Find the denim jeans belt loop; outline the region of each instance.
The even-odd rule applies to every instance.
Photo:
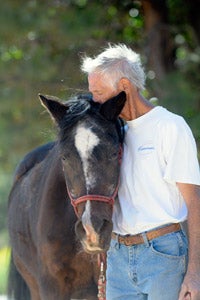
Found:
[[[175,223],[169,225],[145,232],[148,242],[149,241],[156,238],[164,235],[169,233],[176,232],[181,230],[181,226],[180,223]],[[144,239],[143,238],[142,233],[134,235],[128,235],[124,236],[117,234],[113,232],[112,234],[112,238],[116,240],[121,244],[123,244],[127,246],[143,244],[144,243]]]

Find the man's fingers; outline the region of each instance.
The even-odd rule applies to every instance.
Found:
[[[187,287],[184,285],[182,285],[179,295],[179,296],[178,300],[191,300],[190,293],[188,291]]]
[[[191,295],[188,291],[185,296],[184,300],[191,300]]]

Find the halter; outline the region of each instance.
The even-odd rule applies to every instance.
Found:
[[[88,194],[77,198],[73,198],[68,188],[69,187],[67,187],[69,198],[70,196],[71,203],[78,218],[78,210],[77,206],[81,203],[83,203],[89,200],[90,201],[96,201],[103,202],[108,204],[113,208],[115,198],[117,194],[119,186],[119,181],[118,179],[118,183],[116,187],[112,196],[107,196],[91,194]]]
[[[69,190],[68,185],[67,188],[68,194],[71,201],[71,203],[78,218],[78,210],[77,206],[81,203],[83,203],[89,200],[90,201],[96,201],[103,202],[109,204],[113,209],[114,202],[118,192],[120,182],[120,178],[118,178],[118,182],[113,194],[110,196],[99,195],[91,194],[84,195],[80,197],[76,198],[73,198],[73,197]],[[120,118],[118,118],[116,128],[117,126],[118,130],[120,142],[118,157],[119,165],[121,164],[123,151],[123,143],[125,134],[124,125],[124,121]]]
[[[71,201],[71,203],[78,218],[78,210],[77,206],[81,203],[83,203],[89,200],[90,201],[96,201],[103,202],[109,204],[113,209],[114,202],[118,192],[120,180],[118,177],[118,182],[113,194],[110,196],[99,195],[91,194],[84,195],[74,199],[67,185],[67,188],[68,194]],[[120,165],[121,163],[122,157],[122,153],[123,149],[121,144],[119,148],[119,152],[118,159]]]

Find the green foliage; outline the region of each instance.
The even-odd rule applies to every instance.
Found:
[[[6,287],[7,283],[8,271],[10,256],[10,249],[6,247],[0,249],[0,267],[0,295],[2,294],[6,294]]]
[[[190,83],[185,77],[178,72],[168,74],[163,82],[161,87],[164,92],[163,97],[160,101],[160,104],[162,104],[171,111],[182,115],[190,126],[196,138],[199,148],[200,146],[200,127],[199,106],[200,102],[199,101],[199,90],[194,90]]]
[[[169,15],[170,23],[182,26],[187,23],[187,6],[186,1],[183,6],[183,1],[181,0],[167,0],[167,6],[169,10]]]

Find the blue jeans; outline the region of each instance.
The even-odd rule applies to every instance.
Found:
[[[120,244],[115,240],[111,240],[110,248],[107,254],[107,270],[106,275],[107,279],[106,294],[106,300],[177,300],[182,282],[187,268],[187,259],[188,245],[186,236],[182,231],[178,231],[164,235],[150,241],[145,238],[145,243],[143,244],[132,246],[127,246]]]

